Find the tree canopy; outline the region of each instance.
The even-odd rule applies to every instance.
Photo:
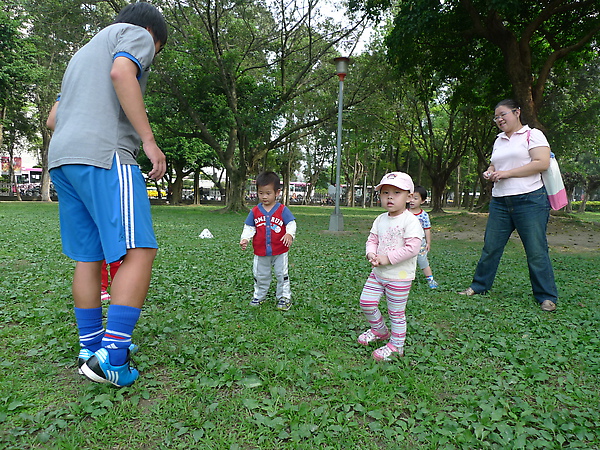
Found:
[[[358,187],[348,191],[347,204],[365,204],[367,185],[374,185],[386,170],[404,170],[432,191],[434,210],[440,210],[452,186],[457,202],[461,192],[487,192],[480,171],[487,162],[496,130],[489,118],[494,103],[511,95],[521,102],[526,123],[544,128],[574,188],[593,189],[600,142],[598,93],[600,78],[598,41],[600,2],[588,0],[351,0],[354,10],[341,23],[322,14],[323,0],[291,2],[236,0],[155,0],[169,22],[170,34],[166,49],[156,58],[146,95],[146,105],[157,140],[167,156],[169,168],[167,180],[173,204],[179,201],[184,178],[193,175],[196,187],[204,165],[223,168],[227,176],[217,182],[230,210],[243,209],[245,184],[261,170],[279,171],[285,185],[300,171],[312,185],[333,179],[330,172],[336,150],[337,80],[331,59],[341,54],[354,57],[344,88],[344,119],[342,142],[342,183]],[[39,147],[43,167],[50,135],[44,122],[60,88],[61,77],[71,56],[114,16],[126,1],[11,0],[0,14],[0,101],[4,132],[30,133],[29,144]],[[351,54],[362,32],[383,10],[392,18],[376,28],[373,42],[359,54]]]
[[[600,3],[595,0],[445,0],[367,0],[363,3],[358,0],[354,3],[355,8],[362,8],[373,14],[392,5],[395,11],[392,29],[386,40],[390,62],[402,74],[416,69],[434,71],[450,78],[460,79],[471,86],[485,74],[489,84],[486,94],[494,97],[486,100],[493,104],[502,91],[512,94],[522,105],[524,117],[534,126],[542,127],[537,117],[543,105],[545,88],[552,70],[561,70],[567,64],[579,64],[598,51],[593,47],[594,39],[600,30]]]

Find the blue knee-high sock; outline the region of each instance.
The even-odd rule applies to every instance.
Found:
[[[123,365],[127,361],[128,349],[131,343],[131,336],[140,315],[141,309],[133,307],[121,305],[110,305],[108,309],[106,331],[102,340],[102,346],[106,348],[109,354],[110,361],[111,365],[118,366]]]
[[[86,348],[93,352],[95,352],[101,348],[104,335],[102,307],[88,309],[75,307],[74,310],[78,328],[80,345],[82,348]]]

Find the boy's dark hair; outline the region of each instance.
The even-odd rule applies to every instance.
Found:
[[[414,191],[420,195],[422,201],[425,201],[427,198],[427,191],[424,187],[419,185],[420,186],[415,186]]]
[[[281,190],[281,184],[279,176],[275,172],[269,171],[271,172],[263,172],[257,176],[256,180],[256,184],[257,188],[266,186],[272,184],[275,191]]]
[[[160,42],[163,46],[167,43],[168,32],[166,22],[160,11],[154,6],[146,2],[139,2],[129,4],[122,9],[112,23],[127,23],[150,29],[154,36],[155,42]]]

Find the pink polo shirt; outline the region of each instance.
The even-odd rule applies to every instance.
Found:
[[[532,161],[529,151],[534,148],[543,146],[550,147],[548,142],[542,131],[537,129],[531,129],[527,124],[518,131],[508,137],[505,132],[499,133],[494,144],[491,159],[491,163],[494,167],[496,171],[505,171],[526,165]],[[494,183],[492,194],[493,197],[500,197],[528,193],[537,190],[543,186],[541,175],[538,173],[524,177],[517,177],[502,179]],[[529,139],[527,131],[530,130]]]

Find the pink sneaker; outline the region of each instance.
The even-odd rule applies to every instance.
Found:
[[[372,355],[375,360],[380,361],[392,361],[392,356],[399,357],[403,357],[403,348],[399,349],[392,344],[388,342],[386,345],[374,351]]]
[[[386,329],[386,334],[381,336],[377,334],[371,329],[370,329],[358,336],[358,343],[366,346],[373,342],[381,340],[385,340],[390,337],[390,333]]]
[[[106,290],[102,290],[101,293],[101,301],[109,301],[111,300],[111,296],[110,295]]]

